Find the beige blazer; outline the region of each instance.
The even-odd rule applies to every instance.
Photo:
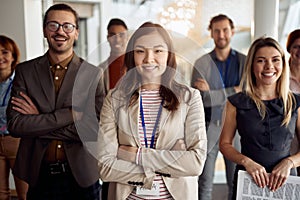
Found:
[[[106,95],[110,89],[109,74],[109,68],[108,70],[109,64],[108,59],[106,60],[99,65],[99,67],[103,72],[103,76],[102,81],[103,79],[103,84],[105,91]]]
[[[159,135],[156,144],[156,149],[145,148],[141,148],[141,165],[116,159],[119,144],[141,147],[140,139],[138,133],[139,105],[139,100],[134,104],[128,108],[116,90],[110,91],[105,100],[102,108],[100,120],[100,132],[99,137],[100,149],[99,156],[100,176],[103,181],[111,182],[109,192],[109,199],[124,200],[138,184],[146,188],[150,188],[157,172],[162,176],[168,190],[175,199],[185,199],[192,200],[198,198],[198,177],[202,172],[206,157],[207,141],[205,128],[204,111],[202,102],[199,91],[194,89],[190,88],[191,100],[187,102],[188,91],[185,95],[185,100],[181,101],[180,105],[177,111],[171,112],[163,108],[158,129]],[[178,139],[184,139],[187,149],[186,151],[172,151],[171,149]]]

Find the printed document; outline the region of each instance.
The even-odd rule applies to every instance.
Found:
[[[270,191],[268,187],[262,188],[258,187],[249,174],[245,171],[240,170],[238,173],[237,197],[237,200],[300,200],[300,177],[296,176],[289,176],[287,180],[283,186],[274,192]]]

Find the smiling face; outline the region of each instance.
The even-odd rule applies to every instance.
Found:
[[[167,45],[159,33],[155,31],[147,35],[145,35],[137,39],[134,45],[134,59],[135,65],[139,74],[141,75],[143,84],[150,84],[148,83],[161,84],[161,78],[162,74],[166,71],[168,55],[168,47]]]
[[[12,71],[12,64],[14,60],[13,56],[11,51],[5,48],[0,44],[0,71],[3,72],[7,72],[4,74],[10,74]]]
[[[290,48],[290,53],[291,63],[297,65],[299,65],[300,63],[300,38],[296,39],[293,43]]]
[[[108,30],[108,32],[107,39],[111,48],[111,54],[119,56],[125,52],[128,37],[127,35],[127,31],[125,27],[121,25],[112,25]]]
[[[74,29],[71,33],[66,33],[60,25],[59,29],[56,31],[50,31],[46,26],[44,29],[44,37],[47,38],[48,43],[49,47],[49,52],[51,53],[69,56],[72,54],[73,50],[73,46],[74,42],[78,39],[79,30],[75,28]],[[68,11],[58,10],[52,10],[48,13],[47,22],[56,22],[60,24],[69,23],[75,25],[76,25],[76,19],[73,13]]]
[[[281,75],[282,73],[283,65],[283,61],[280,53],[276,48],[268,46],[266,46],[257,50],[257,51],[254,57],[253,64],[253,72],[256,78],[256,85],[257,87],[266,86],[272,86],[276,87],[277,81]]]
[[[218,21],[213,23],[211,29],[211,37],[213,38],[216,48],[221,49],[223,49],[229,46],[230,46],[231,37],[234,35],[234,31],[231,28],[230,23],[228,19],[223,19],[225,20]]]

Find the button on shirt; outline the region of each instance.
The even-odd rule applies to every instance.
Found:
[[[59,64],[55,64],[50,66],[52,74],[54,79],[54,82],[56,97],[60,88],[66,72],[67,70],[67,65],[64,65],[64,62],[63,62]]]
[[[56,96],[57,97],[59,91],[66,73],[68,68],[68,66],[72,59],[74,54],[72,54],[72,55],[60,63],[55,64],[51,59],[52,58],[48,57],[50,61],[51,67],[50,65],[50,69],[52,73]],[[44,160],[49,163],[54,163],[60,161],[66,161],[66,157],[65,152],[63,146],[63,142],[60,140],[52,140],[47,149],[45,155]]]

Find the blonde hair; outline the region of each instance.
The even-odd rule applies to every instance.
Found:
[[[283,50],[277,41],[272,38],[268,37],[261,37],[254,41],[251,46],[247,55],[245,64],[244,71],[241,83],[241,87],[246,94],[254,101],[261,116],[264,118],[266,114],[266,107],[265,105],[258,95],[256,89],[255,91],[256,85],[256,80],[255,76],[253,72],[253,64],[255,56],[258,50],[264,47],[272,47],[279,51],[281,55],[283,66],[281,75],[278,80],[276,88],[276,92],[281,100],[282,100],[284,113],[284,117],[281,125],[287,126],[291,119],[292,114],[293,106],[295,102],[295,98],[289,89],[289,70],[287,67],[285,56]]]

